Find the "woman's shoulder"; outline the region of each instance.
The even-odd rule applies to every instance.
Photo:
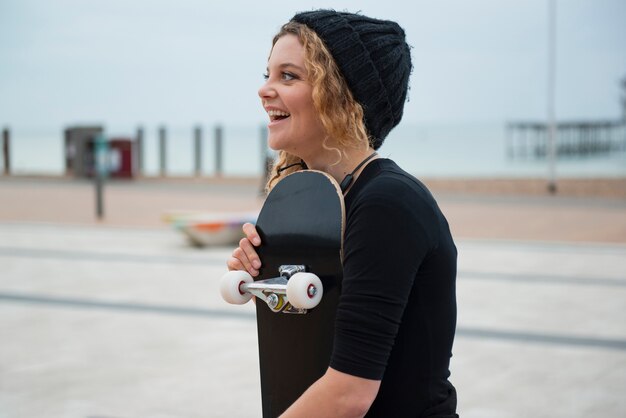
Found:
[[[422,182],[402,169],[392,161],[387,159],[378,159],[369,164],[362,173],[366,177],[357,179],[361,181],[353,196],[348,196],[347,211],[348,225],[361,221],[371,224],[380,224],[385,226],[386,230],[392,231],[400,229],[409,230],[418,235],[430,237],[433,243],[437,244],[441,224],[444,218],[435,200]]]
[[[392,160],[384,158],[380,158],[371,162],[362,173],[363,177],[358,179],[363,181],[355,194],[356,200],[363,202],[382,199],[393,202],[404,201],[415,204],[436,205],[435,200],[426,186],[414,176],[401,168]]]

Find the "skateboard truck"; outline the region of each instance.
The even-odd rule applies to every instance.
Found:
[[[274,312],[292,313],[301,314],[307,313],[305,308],[295,308],[289,301],[287,295],[287,286],[290,278],[297,273],[306,271],[305,266],[299,265],[284,265],[279,267],[279,277],[258,281],[241,285],[240,290],[246,291],[266,302],[269,308]]]
[[[308,310],[318,305],[323,295],[323,287],[320,279],[315,274],[306,272],[306,267],[302,265],[281,265],[279,269],[279,277],[254,282],[252,278],[246,271],[232,271],[223,276],[220,285],[221,294],[226,302],[234,304],[245,304],[253,295],[264,301],[274,313],[306,314]]]

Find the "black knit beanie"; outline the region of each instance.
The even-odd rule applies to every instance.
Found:
[[[296,14],[291,20],[304,24],[315,32],[323,41],[332,55],[356,100],[363,106],[365,123],[374,149],[378,149],[388,134],[401,120],[407,93],[409,76],[412,68],[409,47],[406,42],[404,30],[396,22],[370,18],[362,15],[331,10],[317,10]]]

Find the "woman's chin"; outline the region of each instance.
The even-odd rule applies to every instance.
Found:
[[[268,141],[268,147],[273,150],[276,151],[281,151],[285,150],[286,146],[288,145],[284,138],[279,135],[274,134],[273,135],[271,131],[269,134]]]
[[[270,139],[268,141],[268,146],[271,150],[276,151],[281,151],[282,149],[279,143],[275,142]]]

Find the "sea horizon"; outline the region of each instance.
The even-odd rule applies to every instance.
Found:
[[[443,178],[447,177],[466,178],[542,178],[548,174],[548,158],[520,154],[522,143],[513,144],[506,130],[506,122],[497,122],[411,123],[401,124],[389,134],[379,152],[382,157],[391,158],[407,171],[419,177]],[[134,139],[139,126],[143,128],[144,160],[143,176],[160,176],[158,133],[159,126],[165,126],[167,132],[166,175],[177,176],[194,176],[194,129],[198,126],[202,128],[202,177],[215,174],[215,150],[214,131],[216,124],[128,125],[107,125],[96,123],[82,123],[51,127],[39,127],[11,126],[11,173],[17,175],[62,175],[65,171],[63,130],[67,127],[93,125],[104,127],[105,138],[121,138]],[[263,172],[264,153],[273,154],[262,142],[261,134],[264,124],[260,122],[256,124],[222,125],[223,139],[222,176],[256,176]],[[613,178],[626,177],[626,123],[615,133],[617,148],[610,152],[601,152],[584,155],[559,155],[556,161],[557,176],[569,178]]]

